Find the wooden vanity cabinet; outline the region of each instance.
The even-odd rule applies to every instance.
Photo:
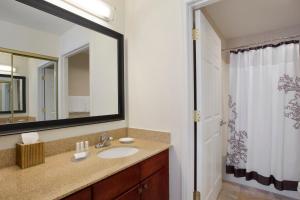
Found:
[[[164,169],[161,169],[157,172],[151,176],[141,183],[142,192],[141,195],[141,200],[168,200],[169,198],[169,192],[168,181],[164,180],[169,177],[168,176],[167,168],[162,168]]]
[[[116,198],[116,200],[140,200],[141,198],[142,191],[140,185],[135,186],[133,189],[132,189],[124,194]]]
[[[63,199],[66,200],[91,200],[92,198],[92,194],[91,187],[87,188],[75,193],[76,194],[73,194]]]
[[[101,181],[93,185],[64,199],[66,200],[169,200],[169,151],[167,150],[124,170]]]
[[[133,166],[128,168],[118,173],[99,182],[93,185],[92,188],[93,200],[111,200],[122,194],[127,191],[128,191],[135,186],[140,182],[140,169],[139,165],[135,165]]]

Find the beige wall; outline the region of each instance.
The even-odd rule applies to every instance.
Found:
[[[68,76],[69,96],[88,96],[90,95],[89,78],[89,54],[86,52],[82,53],[80,53],[69,58],[68,72],[69,72]]]
[[[192,155],[182,155],[183,137],[187,138],[188,133],[188,112],[187,108],[188,102],[188,82],[187,67],[184,60],[184,53],[185,45],[184,41],[183,10],[183,0],[126,0],[126,22],[125,24],[126,32],[128,75],[128,97],[129,127],[162,131],[171,133],[171,142],[173,146],[170,155],[170,199],[174,200],[189,199],[186,195],[183,199],[181,194],[182,187],[191,183],[185,183],[188,178],[182,176],[181,171],[184,159]],[[190,169],[193,166],[189,165]]]

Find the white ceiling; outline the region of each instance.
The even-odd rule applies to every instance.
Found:
[[[204,8],[206,12],[212,19],[221,33],[222,33],[225,39],[229,39],[266,32],[289,27],[300,25],[300,0],[222,0],[214,4],[208,6]]]
[[[5,21],[16,24],[25,26],[42,31],[49,32],[58,35],[60,35],[70,29],[73,25],[72,23],[59,18],[28,6],[13,0],[0,0],[0,20]]]

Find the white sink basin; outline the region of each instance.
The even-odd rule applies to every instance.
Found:
[[[113,148],[112,148],[102,151],[97,154],[98,157],[107,159],[118,158],[130,156],[135,154],[140,150],[134,147],[115,147]]]

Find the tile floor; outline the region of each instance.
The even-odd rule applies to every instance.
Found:
[[[253,188],[248,187],[228,182],[223,182],[222,190],[221,191],[219,195],[218,200],[294,200],[289,198],[277,195],[273,193],[267,192]]]

